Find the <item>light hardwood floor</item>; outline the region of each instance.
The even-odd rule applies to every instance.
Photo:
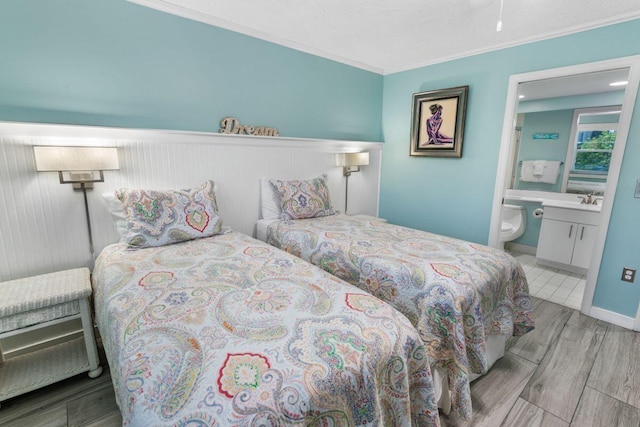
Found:
[[[640,334],[583,316],[577,311],[546,301],[534,299],[534,311],[537,324],[537,329],[522,337],[509,339],[505,356],[496,363],[489,373],[472,384],[474,416],[470,423],[463,423],[451,416],[441,415],[442,426],[573,427],[603,426],[612,427],[640,427],[640,356]],[[0,426],[25,426],[120,426],[122,421],[116,404],[109,374],[107,369],[100,378],[92,380],[82,375],[2,403],[0,410]]]
[[[463,423],[453,417],[441,416],[442,426],[531,427],[588,427],[592,426],[625,427],[640,427],[640,359],[636,356],[640,350],[640,334],[582,315],[578,311],[550,302],[533,298],[536,329],[523,337],[509,339],[505,355],[486,375],[474,382],[471,387],[474,413],[471,423]]]

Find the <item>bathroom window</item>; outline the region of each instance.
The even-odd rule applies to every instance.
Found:
[[[615,145],[620,111],[618,107],[603,107],[575,111],[573,126],[571,134],[573,143],[569,145],[567,164],[571,166],[565,173],[563,190],[569,193],[576,193],[583,194],[588,193],[603,194],[605,187],[613,150]]]
[[[578,172],[595,175],[600,174],[606,174],[608,171],[612,153],[616,138],[617,131],[616,127],[608,123],[603,125],[578,125],[575,153],[572,168],[572,172]]]

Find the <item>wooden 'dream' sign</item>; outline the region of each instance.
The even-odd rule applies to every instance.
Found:
[[[226,134],[243,134],[261,136],[280,136],[276,128],[257,126],[241,125],[238,119],[231,117],[225,117],[220,122],[220,128],[219,133]]]

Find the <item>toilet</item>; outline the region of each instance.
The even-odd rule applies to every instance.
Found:
[[[504,243],[515,240],[516,239],[523,235],[526,227],[526,209],[521,206],[505,204],[502,211],[502,219],[500,241],[501,248],[504,249]]]

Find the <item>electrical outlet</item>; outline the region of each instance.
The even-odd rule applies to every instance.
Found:
[[[634,269],[627,268],[623,268],[623,271],[621,279],[623,281],[633,283],[635,279],[636,270]]]

